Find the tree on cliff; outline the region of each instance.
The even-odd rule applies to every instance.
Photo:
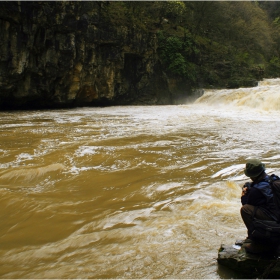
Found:
[[[181,26],[173,26],[174,31],[170,28],[163,28],[159,35],[160,43],[160,55],[168,70],[175,75],[179,74],[182,68],[181,75],[192,80],[195,85],[201,80],[206,86],[208,84],[224,86],[246,85],[246,80],[253,79],[260,79],[267,65],[274,47],[274,42],[273,34],[269,19],[265,11],[255,2],[220,2],[216,1],[196,2],[189,2],[185,2],[185,18],[182,19]],[[171,41],[181,41],[181,50],[177,47],[168,47]],[[175,56],[179,62],[177,68],[172,66]],[[186,71],[187,63],[190,67]],[[186,72],[193,72],[186,76]],[[177,31],[181,29],[181,34]],[[196,81],[194,77],[198,77]]]

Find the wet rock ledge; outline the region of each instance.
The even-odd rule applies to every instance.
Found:
[[[244,248],[234,245],[226,245],[222,244],[219,250],[217,260],[219,264],[238,272],[240,275],[244,275],[244,278],[272,279],[280,279],[280,260],[278,256],[274,253],[268,254],[250,254],[246,252]]]

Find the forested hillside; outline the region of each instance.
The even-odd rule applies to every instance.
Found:
[[[176,104],[189,100],[203,88],[213,87],[233,88],[243,86],[253,86],[264,77],[280,77],[280,2],[274,1],[127,1],[77,1],[73,2],[63,1],[1,1],[0,6],[0,109],[69,107],[76,106],[97,106],[135,104]]]
[[[187,80],[194,86],[234,87],[241,86],[251,86],[254,81],[266,77],[275,77],[280,75],[279,49],[280,45],[280,2],[275,1],[247,1],[243,2],[239,1],[161,1],[159,2],[111,2],[107,9],[112,21],[118,24],[126,22],[127,25],[133,24],[146,29],[156,29],[159,42],[158,54],[167,73]]]

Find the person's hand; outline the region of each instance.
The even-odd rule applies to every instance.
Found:
[[[242,196],[246,195],[249,190],[250,186],[250,184],[248,181],[247,184],[246,182],[242,188]]]
[[[244,186],[242,189],[242,196],[246,195],[247,193],[248,187]]]

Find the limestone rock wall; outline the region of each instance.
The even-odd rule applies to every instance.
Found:
[[[107,2],[97,1],[85,1],[75,2],[55,1],[45,2],[8,1],[0,3],[0,109],[35,108],[50,108],[76,106],[93,106],[123,104],[169,104],[173,102],[166,77],[157,56],[157,39],[155,33],[140,31],[131,26],[114,26],[102,18],[100,10]]]

